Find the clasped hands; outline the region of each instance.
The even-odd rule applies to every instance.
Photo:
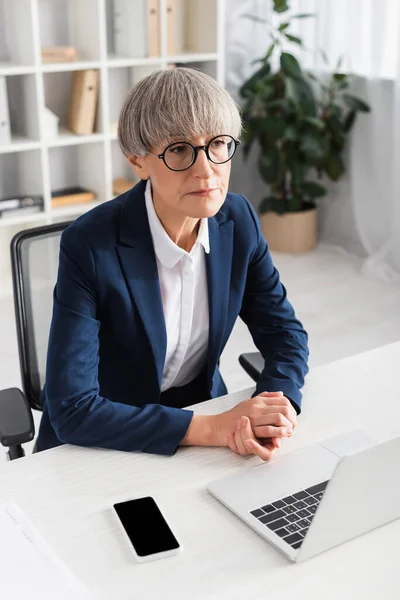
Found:
[[[275,450],[280,447],[282,438],[291,436],[297,423],[297,414],[289,400],[280,392],[263,392],[257,396],[240,403],[224,414],[231,423],[231,431],[227,435],[227,444],[232,451],[241,455],[255,454],[265,461],[270,460]]]

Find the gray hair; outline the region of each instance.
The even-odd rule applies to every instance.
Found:
[[[142,156],[152,151],[152,148],[160,146],[176,138],[187,139],[208,135],[228,134],[238,138],[240,134],[242,125],[238,106],[226,90],[212,78],[204,73],[193,69],[182,67],[157,70],[141,80],[129,91],[121,110],[118,126],[118,140],[123,153],[127,156],[134,154]]]

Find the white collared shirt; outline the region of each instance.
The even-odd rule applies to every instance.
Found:
[[[156,258],[167,336],[167,346],[161,386],[162,392],[172,387],[182,386],[193,380],[205,366],[208,352],[209,321],[208,291],[205,256],[210,250],[207,218],[201,218],[197,240],[189,253],[175,244],[167,234],[157,215],[153,204],[150,179],[148,180],[145,192],[145,201]]]

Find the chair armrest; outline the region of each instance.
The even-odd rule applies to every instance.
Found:
[[[264,367],[264,360],[260,352],[254,352],[250,353],[244,353],[239,356],[239,362],[240,364],[251,378],[256,382],[259,380],[262,371]]]
[[[8,447],[15,446],[31,441],[34,437],[35,432],[34,423],[30,407],[24,394],[17,388],[10,388],[5,390],[0,390],[0,443],[4,446]]]

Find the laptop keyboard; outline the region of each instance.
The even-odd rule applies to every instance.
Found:
[[[325,481],[261,507],[254,510],[250,511],[253,516],[280,537],[292,547],[297,550],[301,545],[329,481]]]

